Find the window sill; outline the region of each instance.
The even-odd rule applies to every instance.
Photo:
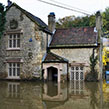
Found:
[[[5,50],[9,51],[20,51],[22,49],[18,48],[9,48]]]
[[[16,80],[20,80],[20,77],[8,77],[5,79],[13,80],[11,79]]]

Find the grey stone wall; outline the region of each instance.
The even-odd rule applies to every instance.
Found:
[[[36,24],[27,17],[27,16],[14,6],[8,10],[8,11],[6,15],[6,21],[7,21],[5,26],[6,30],[4,33],[7,35],[5,35],[3,36],[0,43],[0,67],[2,66],[0,73],[1,72],[5,72],[7,73],[6,63],[4,63],[6,59],[15,58],[21,58],[22,62],[21,67],[21,78],[30,78],[34,76],[40,77],[41,69],[41,64],[42,58],[44,55],[46,51],[46,38],[47,34],[42,31],[39,31],[38,26],[37,24]],[[21,30],[22,33],[20,37],[20,49],[19,51],[13,50],[8,50],[8,34],[5,32],[10,30],[14,31],[15,30]],[[18,28],[14,29],[10,29],[10,21],[14,19],[18,22]],[[32,42],[29,42],[29,39],[32,38]]]
[[[92,53],[93,48],[77,48],[73,49],[51,49],[51,53],[52,52],[60,56],[69,60],[69,63],[75,62],[76,63],[85,63],[89,65],[89,59]]]
[[[90,70],[90,56],[91,56],[93,52],[93,48],[76,48],[70,49],[72,48],[68,49],[69,48],[65,49],[51,49],[51,53],[52,51],[53,53],[58,55],[69,60],[69,76],[71,72],[71,64],[75,64],[76,66],[76,63],[84,63],[85,67],[84,65],[84,74],[86,75]],[[97,55],[97,54],[98,53],[94,54]],[[98,67],[97,67],[98,69],[100,68]]]

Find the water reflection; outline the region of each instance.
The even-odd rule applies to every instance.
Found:
[[[14,83],[10,82],[12,83],[8,83],[8,86],[7,97],[12,98],[21,98],[20,95],[20,83]]]
[[[109,108],[109,84],[106,83],[106,81],[103,81],[103,100],[104,98],[103,102],[104,100],[103,108],[104,106],[107,107],[107,109]]]
[[[85,83],[82,81],[71,81],[68,83],[56,83],[50,82],[44,83],[40,83],[32,82],[34,83],[28,82],[1,82],[0,80],[0,109],[108,109],[109,107],[109,92],[108,90],[109,86],[103,87],[105,90],[103,88],[103,93],[99,83]],[[104,83],[103,84],[104,86]]]
[[[0,82],[0,109],[37,109],[35,108],[40,109],[44,108],[42,107],[41,92],[41,88],[40,84],[28,83],[8,82]]]
[[[70,81],[69,88],[69,93],[72,95],[84,95],[85,91],[85,87],[84,89],[85,85],[84,87],[84,81]]]
[[[45,83],[43,86],[43,90],[42,99],[44,104],[44,108],[49,109],[54,108],[55,106],[55,108],[59,106],[60,105],[62,105],[67,101],[68,97],[67,83],[63,84],[62,83],[58,83],[48,82],[49,83]]]

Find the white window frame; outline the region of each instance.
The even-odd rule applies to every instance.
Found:
[[[20,33],[12,33],[14,34],[9,34],[8,39],[8,49],[20,49]],[[10,45],[10,40],[11,42],[11,48]],[[19,43],[18,45],[18,41],[19,39]],[[15,47],[14,45],[15,43]],[[12,37],[12,38],[11,39],[11,37]],[[14,37],[15,37],[15,38],[14,39]],[[15,42],[14,43],[14,41],[15,41]]]
[[[80,81],[84,80],[84,66],[72,66],[71,69],[71,80],[77,80],[77,81],[82,80]],[[83,72],[83,79],[81,79],[81,72]],[[77,74],[76,76],[77,73],[78,71],[78,80],[75,78],[77,78]],[[83,70],[79,69],[82,67],[83,67]],[[75,68],[78,67],[78,70]],[[74,76],[74,79],[72,79],[73,77]],[[74,68],[74,69],[73,70],[73,68]],[[73,74],[74,72],[74,75]]]
[[[11,79],[20,79],[20,63],[14,63],[8,63],[8,78]],[[19,70],[19,76],[18,73],[18,68]],[[10,69],[11,71],[11,76],[10,73]],[[15,71],[15,76],[14,73],[14,69]],[[11,68],[10,65],[10,64],[11,64]],[[13,65],[15,64],[15,66]],[[19,64],[19,66],[17,65]]]

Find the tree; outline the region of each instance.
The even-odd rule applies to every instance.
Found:
[[[109,34],[109,8],[106,8],[104,12],[102,13],[103,23],[103,28],[104,32],[108,32]]]
[[[89,26],[90,27],[95,27],[96,26],[95,21],[96,21],[96,17],[95,14],[93,15],[81,17],[69,16],[68,16],[58,20],[56,23],[56,28],[61,28],[76,27],[85,27]],[[106,8],[104,12],[101,13],[103,22],[103,28],[102,28],[104,33],[108,33],[107,32],[109,33],[109,8]]]
[[[75,27],[88,27],[86,26],[94,27],[95,25],[95,15],[90,15],[92,16],[77,17],[73,16],[68,16],[58,20],[56,23],[56,27],[58,28],[62,28]]]
[[[2,35],[5,28],[4,28],[6,20],[5,19],[5,9],[4,5],[0,3],[0,39]]]

